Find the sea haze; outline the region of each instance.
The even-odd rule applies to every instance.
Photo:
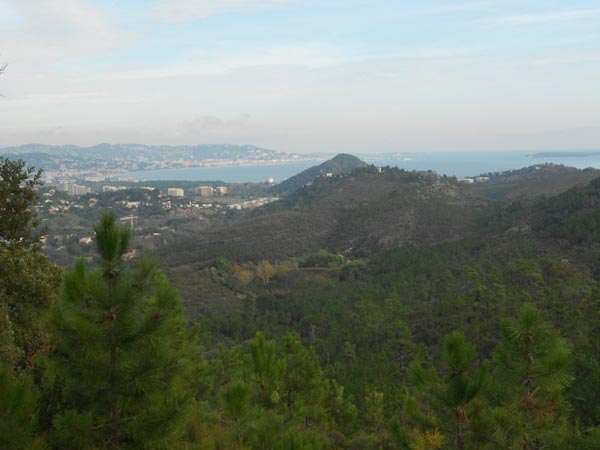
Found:
[[[369,163],[379,166],[395,166],[408,170],[433,170],[440,174],[462,177],[522,168],[534,165],[550,163],[574,167],[581,169],[588,167],[600,168],[600,152],[561,152],[497,151],[495,152],[432,152],[380,154],[357,154],[360,158]],[[327,155],[320,161],[259,165],[240,165],[199,167],[130,172],[120,175],[118,179],[147,180],[220,180],[226,182],[260,182],[272,178],[277,182],[282,181],[333,156]]]

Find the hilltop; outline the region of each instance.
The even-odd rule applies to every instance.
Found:
[[[368,164],[353,155],[347,154],[338,154],[333,158],[317,166],[312,167],[274,186],[271,190],[272,194],[283,195],[289,194],[306,185],[313,182],[314,180],[323,175],[340,175],[350,173],[355,169],[368,166]]]

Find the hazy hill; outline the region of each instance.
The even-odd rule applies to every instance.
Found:
[[[14,147],[0,148],[0,155],[25,159],[28,164],[50,171],[61,168],[81,170],[124,170],[129,171],[166,168],[178,168],[217,162],[230,163],[261,163],[277,161],[298,161],[316,159],[317,155],[298,155],[247,145],[211,144],[170,146],[135,144],[115,144],[104,143],[88,147],[82,147],[71,145],[63,145],[59,146],[39,144],[31,144]]]
[[[293,192],[309,183],[313,182],[317,178],[323,175],[329,174],[336,175],[347,174],[358,168],[367,166],[367,163],[352,155],[348,154],[338,154],[333,158],[317,166],[312,167],[272,187],[272,192],[277,195],[285,195]]]
[[[118,144],[103,143],[92,146],[84,147],[73,145],[61,145],[29,144],[13,147],[0,148],[0,154],[6,155],[11,154],[17,155],[26,154],[45,154],[61,156],[96,156],[104,158],[119,157],[139,155],[182,157],[187,157],[195,159],[234,159],[244,157],[259,159],[289,157],[293,155],[282,152],[249,145],[211,144],[170,146],[162,145],[128,144]]]

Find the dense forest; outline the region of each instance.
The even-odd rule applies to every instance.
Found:
[[[508,197],[506,186],[497,200],[467,192],[453,180],[435,174],[361,168],[349,175],[321,179],[215,233],[223,246],[202,247],[204,240],[175,242],[155,259],[125,260],[131,241],[129,228],[118,226],[115,215],[106,211],[94,227],[97,257],[92,261],[79,260],[69,269],[51,264],[39,246],[40,230],[33,209],[41,176],[23,162],[0,158],[0,449],[251,449],[302,450],[323,449],[514,449],[525,450],[600,449],[600,177],[552,196]],[[271,218],[278,218],[276,245],[267,246],[257,230]],[[328,212],[326,233],[316,228],[321,222],[308,220],[318,212]],[[236,237],[252,234],[256,239],[235,252]],[[280,231],[299,217],[304,220],[295,227]],[[367,180],[372,190],[364,191],[360,180]]]

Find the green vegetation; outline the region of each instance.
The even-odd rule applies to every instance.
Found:
[[[52,418],[52,441],[59,448],[69,447],[77,439],[77,448],[169,448],[194,393],[192,376],[197,355],[192,337],[187,334],[178,296],[152,262],[142,261],[135,270],[124,267],[123,255],[129,251],[129,229],[115,226],[115,215],[105,214],[94,230],[102,265],[90,272],[82,259],[64,278],[61,300],[53,309],[50,316],[51,332],[56,340],[51,358],[46,388],[59,393],[61,407]]]
[[[96,264],[80,260],[62,277],[34,245],[1,244],[0,328],[0,448],[51,449],[366,449],[540,450],[593,449],[600,447],[600,269],[595,216],[600,200],[600,180],[553,197],[495,203],[470,196],[452,179],[426,173],[364,168],[342,177],[325,177],[274,205],[240,219],[229,229],[231,243],[221,241],[214,246],[215,253],[185,253],[184,264],[167,267],[167,274],[181,291],[188,323],[178,295],[154,262],[124,260],[131,244],[128,230],[118,226],[114,214],[104,213],[95,226]],[[282,237],[262,253],[259,246],[235,256],[236,230],[258,229],[274,217],[305,218],[330,208],[340,215],[329,246],[303,245],[304,236]],[[410,240],[381,242],[404,224],[400,211],[411,211]],[[346,252],[345,245],[362,233],[372,233],[371,243]],[[300,243],[277,249],[277,244],[296,238]],[[456,238],[436,236],[444,230]]]
[[[47,259],[39,250],[37,244],[39,238],[34,229],[39,223],[33,209],[36,199],[35,189],[40,183],[41,172],[26,166],[23,160],[13,161],[0,157],[0,364],[7,364],[21,368],[31,366],[36,355],[47,351],[48,337],[43,319],[43,312],[55,301],[60,282],[60,269],[49,263]]]
[[[27,246],[38,241],[38,237],[34,235],[34,230],[39,224],[31,208],[36,200],[35,189],[41,185],[41,178],[42,172],[31,167],[26,167],[25,161],[21,160],[12,161],[0,155],[0,214],[2,218],[0,222],[0,243],[13,246],[18,244]]]
[[[466,190],[472,194],[493,199],[506,199],[531,198],[542,195],[549,196],[560,194],[577,185],[584,185],[600,175],[600,170],[589,168],[582,170],[550,163],[537,165],[521,169],[487,174],[491,178],[486,182],[470,184],[465,186]]]
[[[287,257],[299,257],[322,250],[361,257],[381,248],[391,248],[401,245],[423,245],[459,239],[478,230],[482,221],[495,210],[488,201],[470,196],[454,178],[439,176],[433,172],[412,172],[394,168],[384,168],[381,172],[372,166],[358,169],[349,174],[330,177],[319,177],[312,185],[304,187],[278,201],[265,206],[234,220],[205,229],[188,228],[175,236],[168,246],[158,250],[166,266],[170,267],[223,257],[236,262],[256,261],[265,258],[278,261]]]

